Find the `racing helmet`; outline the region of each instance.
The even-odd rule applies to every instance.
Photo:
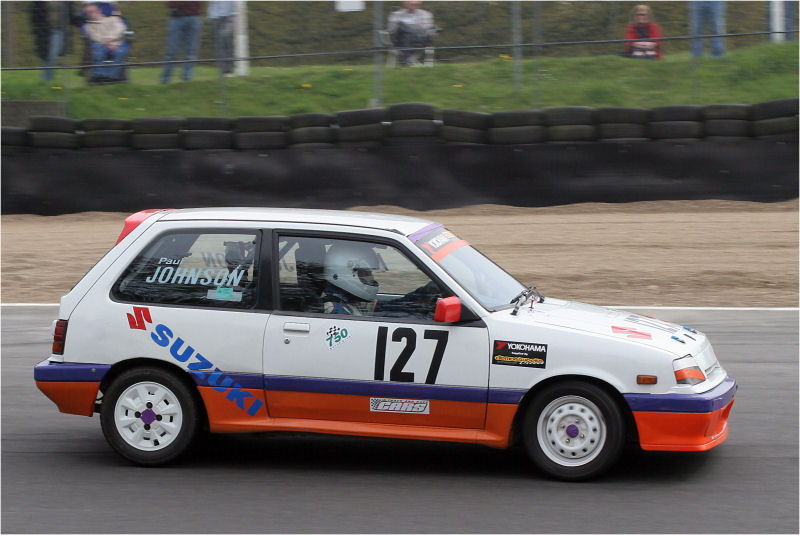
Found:
[[[365,244],[350,242],[335,242],[326,254],[323,278],[329,283],[365,301],[373,301],[377,298],[378,284],[371,272],[378,267],[378,259],[371,247]]]

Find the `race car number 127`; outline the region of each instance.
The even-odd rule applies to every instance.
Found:
[[[393,330],[391,338],[393,342],[405,341],[405,345],[389,373],[389,380],[397,382],[415,382],[415,373],[403,370],[416,349],[417,333],[411,328],[400,327]],[[436,340],[436,344],[426,378],[425,384],[435,384],[448,341],[448,332],[441,330],[424,330],[424,339]],[[381,381],[385,381],[386,352],[388,327],[382,325],[378,330],[376,347],[375,370],[374,379]]]

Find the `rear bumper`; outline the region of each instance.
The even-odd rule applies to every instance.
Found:
[[[79,415],[92,416],[100,382],[105,374],[110,369],[110,365],[61,363],[56,363],[46,360],[37,364],[34,369],[34,377],[37,387],[50,399],[56,404],[60,412]]]
[[[637,426],[640,444],[643,450],[676,451],[704,451],[712,448],[723,442],[728,437],[728,419],[738,386],[734,378],[728,377],[719,385],[706,393],[685,395],[673,394],[656,395],[644,394],[625,394],[624,396],[631,409]]]

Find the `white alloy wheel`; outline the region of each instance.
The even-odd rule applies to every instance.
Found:
[[[541,449],[550,460],[564,466],[581,466],[593,461],[602,450],[606,439],[606,424],[599,408],[589,400],[579,396],[570,395],[560,397],[550,402],[540,414],[537,426],[537,436]]]
[[[183,412],[177,397],[169,388],[156,382],[144,381],[132,385],[123,391],[117,400],[114,409],[114,420],[117,430],[124,441],[131,446],[142,451],[156,451],[164,448],[173,442],[180,433],[183,422]]]

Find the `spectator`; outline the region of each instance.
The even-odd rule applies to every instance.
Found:
[[[625,43],[626,49],[626,55],[633,58],[663,60],[660,44],[660,39],[662,35],[660,26],[654,22],[652,11],[648,5],[636,5],[632,12],[632,23],[627,25],[625,31],[625,40],[633,40]]]
[[[83,29],[89,40],[92,64],[97,65],[103,64],[110,60],[111,66],[93,67],[89,81],[90,84],[123,81],[123,68],[121,64],[125,62],[128,48],[128,44],[124,39],[126,25],[118,15],[105,16],[97,4],[87,4],[84,9],[87,19]]]
[[[165,61],[173,61],[178,54],[179,50],[183,51],[185,60],[197,60],[197,53],[200,43],[202,26],[201,9],[201,2],[197,1],[168,1],[169,17],[167,31],[167,46]],[[188,61],[182,64],[182,81],[188,81],[192,79],[194,62]],[[165,64],[160,78],[161,84],[166,84],[170,81],[173,64]]]
[[[71,2],[57,1],[37,1],[32,3],[31,12],[31,22],[36,44],[36,52],[41,60],[44,67],[52,67],[56,65],[58,57],[66,55],[69,51],[70,35],[70,25],[80,25],[82,21],[79,17],[73,15]],[[46,81],[52,81],[55,69],[49,68],[42,71],[42,78]]]
[[[388,31],[394,46],[400,48],[399,61],[400,65],[407,65],[419,66],[422,50],[409,50],[409,48],[421,49],[428,46],[436,30],[433,23],[433,15],[428,11],[420,9],[422,1],[404,1],[404,8],[391,13],[388,20]]]
[[[209,2],[207,18],[211,20],[214,40],[215,56],[217,60],[217,65],[221,73],[226,77],[230,77],[234,76],[234,64],[231,59],[234,53],[233,41],[234,37],[235,9],[235,2],[224,0]]]
[[[726,33],[725,26],[725,10],[726,6],[724,1],[690,1],[688,6],[689,12],[689,24],[690,34],[693,36],[703,35],[704,26],[710,26],[710,33],[718,35]],[[711,40],[711,55],[716,58],[724,56],[725,52],[725,44],[722,37],[713,37]],[[702,56],[704,47],[702,39],[692,39],[690,45],[692,56],[698,57]]]

